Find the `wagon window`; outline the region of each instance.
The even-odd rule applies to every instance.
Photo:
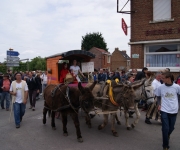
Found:
[[[60,60],[57,62],[61,64],[65,62],[68,63],[69,63],[69,60]]]

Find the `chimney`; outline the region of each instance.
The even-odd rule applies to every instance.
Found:
[[[119,52],[119,48],[115,48],[115,52],[117,49]]]
[[[120,51],[126,54],[126,50],[125,50]]]

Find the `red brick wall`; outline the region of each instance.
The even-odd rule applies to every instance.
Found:
[[[93,48],[89,50],[90,52],[96,55],[94,59],[91,60],[91,62],[94,62],[94,67],[95,69],[104,68],[109,68],[110,67],[110,63],[107,63],[107,55],[102,54],[102,52],[101,52],[95,48]],[[104,60],[104,55],[105,57],[105,61]],[[104,61],[105,63],[104,65]]]
[[[118,49],[119,48],[115,48],[114,52],[112,53],[111,62],[111,70],[114,71],[121,66],[124,66],[127,70],[131,68],[128,67],[127,69],[127,61],[123,56]]]
[[[131,14],[131,37],[130,42],[147,41],[155,40],[174,39],[180,39],[180,0],[171,0],[171,16],[172,20],[174,17],[174,21],[168,22],[150,23],[148,22],[153,21],[153,0],[132,0],[131,3],[131,10],[136,12]],[[131,68],[137,68],[139,69],[144,67],[144,47],[143,43],[138,45],[131,45]],[[147,32],[148,30],[153,31],[154,29],[156,33],[160,31],[157,30],[163,30],[166,29],[166,33],[169,32],[169,34],[167,34],[161,35],[163,34],[151,35],[147,36]],[[139,54],[139,58],[132,58],[132,54]]]
[[[143,68],[144,66],[144,51],[143,47],[145,47],[141,44],[137,45],[132,45],[131,48],[131,68],[134,69],[136,68],[137,69]],[[139,54],[139,58],[132,58],[132,54]]]
[[[149,23],[149,21],[153,21],[153,0],[140,0],[142,1],[136,0],[132,0],[131,3],[131,10],[135,10],[136,12],[131,14],[131,42],[140,41],[156,40],[167,39],[175,39],[180,38],[180,30],[180,1],[178,0],[170,0],[172,1],[171,12],[171,18],[174,18],[174,21],[169,22]],[[163,30],[163,29],[167,29],[170,34],[146,36],[146,31],[151,30],[151,31],[154,30]],[[168,29],[172,29],[172,33],[170,30]]]

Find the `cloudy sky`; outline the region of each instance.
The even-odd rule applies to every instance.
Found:
[[[20,53],[20,59],[24,59],[28,58],[31,59],[37,56],[45,57],[70,50],[81,49],[81,43],[82,37],[87,33],[100,32],[102,33],[110,53],[114,51],[115,47],[117,47],[121,50],[127,50],[128,55],[130,52],[130,48],[127,43],[129,42],[130,36],[130,29],[128,29],[128,36],[126,36],[122,30],[121,25],[121,18],[125,18],[124,19],[129,27],[130,23],[130,15],[117,13],[117,0],[0,0],[0,5],[0,62],[4,61],[6,57],[6,51],[10,48],[12,48]],[[127,0],[119,0],[120,7],[121,9]],[[123,10],[130,10],[129,2]]]

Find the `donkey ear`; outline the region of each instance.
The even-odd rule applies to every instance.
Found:
[[[92,85],[89,86],[89,89],[92,91],[95,86],[97,82],[98,81],[94,81]]]
[[[81,82],[78,83],[78,89],[81,91],[82,95],[85,91],[81,84]]]

